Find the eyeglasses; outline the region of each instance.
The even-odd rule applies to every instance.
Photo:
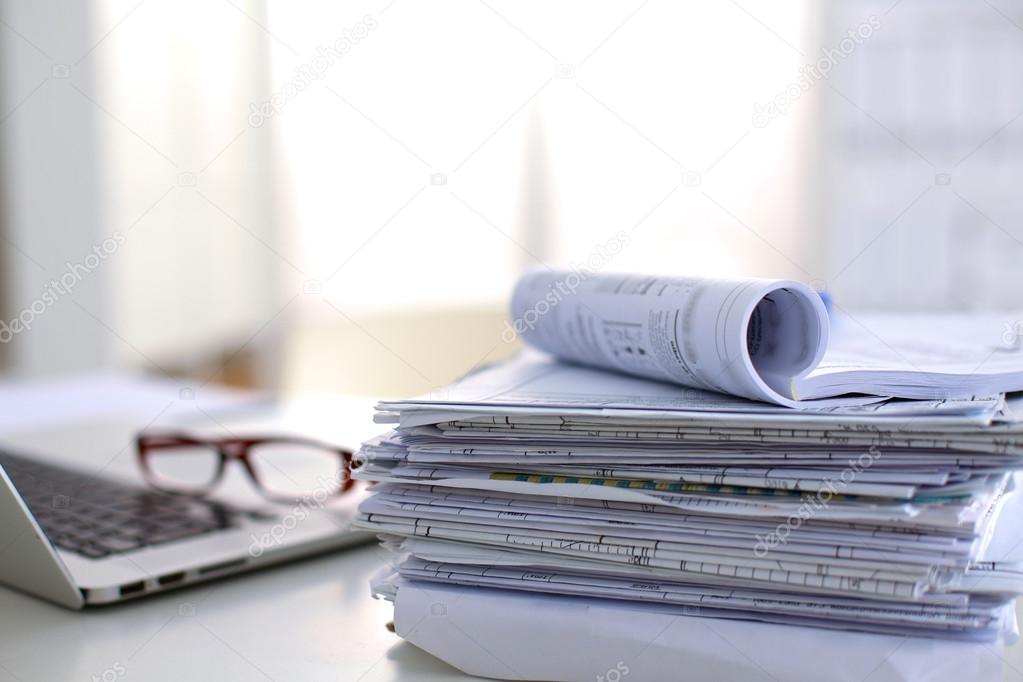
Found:
[[[210,439],[184,433],[141,433],[136,440],[138,460],[146,483],[165,492],[197,496],[209,493],[221,482],[228,462],[232,460],[239,461],[260,493],[268,499],[285,502],[306,499],[312,497],[325,498],[342,494],[353,486],[352,472],[358,465],[353,459],[352,452],[314,440],[296,437],[278,437]]]

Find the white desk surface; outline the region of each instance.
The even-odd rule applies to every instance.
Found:
[[[70,680],[153,680],[338,680],[343,682],[397,680],[432,682],[471,679],[428,654],[401,640],[384,627],[391,617],[391,604],[370,598],[367,581],[386,559],[386,553],[374,546],[366,546],[114,606],[75,612],[0,587],[0,682],[24,682]],[[1023,645],[1007,649],[1004,680],[1023,681]]]
[[[0,586],[0,682],[23,682],[71,680],[153,680],[338,680],[342,681],[421,680],[425,682],[471,679],[399,638],[384,627],[391,618],[391,604],[370,598],[368,580],[385,560],[385,552],[374,546],[366,546],[114,606],[75,613]]]
[[[0,682],[91,680],[110,682],[137,680],[337,680],[348,681],[411,680],[428,682],[471,679],[397,637],[384,627],[391,618],[391,604],[370,598],[369,579],[389,558],[381,548],[369,545],[112,606],[73,612],[0,586]],[[371,423],[369,401],[354,401],[342,409],[332,411],[334,424],[358,439],[381,430]],[[25,386],[0,385],[0,406],[10,414],[19,407],[23,415],[36,410]],[[1023,682],[1023,647],[1023,643],[1005,650],[1004,680]],[[53,410],[53,386],[39,387],[39,408]],[[71,392],[68,403],[84,404]],[[166,405],[165,396],[156,398],[154,405]],[[0,432],[6,427],[0,414]]]

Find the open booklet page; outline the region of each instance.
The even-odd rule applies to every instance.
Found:
[[[929,326],[887,318],[879,334],[869,324],[846,322],[829,350],[830,320],[819,295],[804,284],[788,280],[663,277],[536,270],[524,276],[515,288],[511,304],[512,329],[530,345],[564,360],[796,408],[804,399],[834,397],[852,393],[922,399],[960,398],[1023,389],[1023,350],[992,344],[1002,338],[996,329],[985,343],[970,318],[935,321]]]

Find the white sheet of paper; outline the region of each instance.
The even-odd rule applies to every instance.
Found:
[[[833,682],[901,682],[925,680],[932,682],[996,682],[1002,675],[1001,645],[836,631],[817,628],[701,618],[686,614],[686,607],[660,608],[651,605],[590,598],[566,597],[402,581],[395,590],[395,630],[399,636],[469,674],[504,679],[592,682],[596,680],[643,682],[677,679],[681,670],[691,680],[738,680],[758,682],[819,682],[825,670]]]

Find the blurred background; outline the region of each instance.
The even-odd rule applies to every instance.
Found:
[[[0,343],[2,370],[13,378],[123,369],[201,382],[386,396],[423,392],[516,349],[503,339],[506,300],[517,276],[531,266],[704,275],[789,277],[808,282],[851,310],[1018,309],[1023,273],[1023,196],[1018,187],[1023,156],[1023,3],[992,0],[797,2],[587,2],[519,3],[502,0],[311,2],[200,0],[3,0],[0,4]]]

